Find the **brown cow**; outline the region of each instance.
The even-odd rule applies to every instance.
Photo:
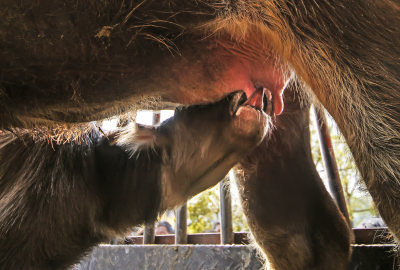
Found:
[[[201,0],[176,1],[172,0],[114,1],[67,1],[63,0],[21,1],[4,0],[0,4],[0,60],[0,128],[51,126],[58,123],[72,123],[96,120],[149,103],[141,97],[156,96],[178,103],[201,103],[217,100],[228,93],[241,89],[249,96],[258,88],[268,88],[267,95],[273,99],[274,113],[280,114],[283,107],[283,90],[291,78],[306,91],[311,90],[335,119],[346,139],[368,188],[384,220],[396,236],[400,237],[400,168],[400,80],[400,5],[394,0],[374,0],[356,1],[322,0],[317,2],[312,0]],[[267,240],[258,237],[260,243]]]

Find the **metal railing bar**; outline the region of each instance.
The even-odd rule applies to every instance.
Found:
[[[325,114],[322,108],[317,108],[317,106],[314,106],[314,114],[316,119],[320,145],[321,153],[323,161],[327,174],[330,189],[335,200],[340,210],[346,219],[349,225],[351,226],[349,215],[347,208],[343,190],[337,165],[336,160],[328,127],[327,127]]]
[[[233,230],[232,225],[232,206],[230,192],[230,185],[229,176],[227,176],[219,183],[220,199],[220,216],[221,240],[221,244],[233,244],[234,238]]]
[[[155,242],[155,231],[154,224],[146,224],[145,227],[143,235],[143,243],[146,244],[154,244]]]
[[[387,228],[361,229],[353,229],[355,237],[355,244],[389,244],[393,243],[393,239],[390,235],[390,233]],[[187,244],[200,244],[217,245],[221,243],[220,236],[222,236],[218,233],[198,233],[194,234],[187,234]],[[175,236],[172,234],[168,235],[157,235],[155,238],[155,244],[175,244]],[[249,233],[243,232],[235,232],[233,244],[249,244]],[[143,236],[134,236],[125,238],[125,244],[143,244]]]
[[[155,240],[155,227],[154,223],[152,224],[146,224],[145,227],[143,237],[143,243],[146,244],[154,244]],[[160,122],[160,111],[153,111],[152,124],[154,126],[158,125]]]
[[[186,203],[180,207],[176,210],[176,221],[175,240],[175,244],[187,244],[187,205]]]

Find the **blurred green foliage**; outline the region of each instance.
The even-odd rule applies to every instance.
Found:
[[[188,218],[189,222],[188,229],[188,233],[195,233],[210,232],[214,223],[220,221],[219,210],[219,184],[199,194],[188,201]],[[232,214],[233,228],[234,232],[245,231],[249,231],[246,219],[243,213],[238,192],[235,185],[233,183],[231,186]]]
[[[192,198],[187,204],[189,225],[188,226],[188,233],[200,233],[212,230],[213,221],[214,222],[220,219],[218,217],[219,209],[219,199],[218,184]]]

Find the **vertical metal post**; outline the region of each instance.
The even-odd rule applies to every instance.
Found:
[[[154,223],[152,224],[146,224],[145,227],[143,237],[143,244],[154,244],[155,242],[155,228]],[[153,114],[152,125],[155,126],[159,124],[160,122],[160,111],[154,111]]]
[[[145,227],[143,237],[143,244],[154,244],[155,242],[155,231],[154,224],[146,224]]]
[[[187,205],[186,203],[180,207],[176,210],[176,223],[175,244],[187,244]]]
[[[232,208],[230,192],[230,187],[229,176],[227,176],[219,183],[220,199],[220,207],[221,237],[221,244],[233,244],[234,238],[232,226]]]
[[[330,188],[333,196],[336,201],[339,208],[347,220],[348,224],[351,225],[348,212],[341,182],[338,170],[333,148],[328,128],[326,122],[326,118],[323,109],[314,106],[314,110],[317,126],[319,137],[320,147],[324,165],[326,170]]]
[[[160,124],[161,114],[161,112],[159,111],[153,111],[153,114],[152,125],[155,126]]]

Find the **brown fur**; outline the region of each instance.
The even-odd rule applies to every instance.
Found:
[[[265,134],[267,116],[247,106],[241,106],[236,115],[232,116],[232,105],[238,103],[232,98],[243,93],[238,92],[214,104],[193,106],[180,109],[173,118],[154,129],[144,128],[134,133],[130,130],[122,136],[115,134],[105,137],[93,131],[78,141],[51,144],[39,136],[33,137],[31,131],[15,129],[11,132],[1,132],[0,137],[0,158],[2,162],[0,169],[0,269],[25,269],[30,270],[65,269],[77,260],[93,246],[116,235],[124,232],[136,225],[148,222],[154,222],[158,214],[164,210],[185,202],[188,198],[217,183],[241,157],[260,142]],[[237,122],[246,120],[243,129],[237,128]],[[251,117],[242,119],[245,112]],[[140,143],[147,137],[146,143]],[[212,121],[218,117],[219,122]],[[200,147],[206,148],[199,152]]]
[[[286,270],[321,269],[347,269],[347,265],[351,252],[350,244],[351,238],[351,232],[345,219],[326,190],[316,170],[311,156],[309,126],[309,104],[300,105],[300,100],[289,88],[285,94],[285,112],[276,120],[276,128],[270,138],[266,139],[249,155],[241,162],[239,179],[238,183],[240,188],[243,208],[256,243],[268,259],[270,269]]]
[[[1,44],[0,57],[0,128],[26,127],[91,121],[129,110],[144,96],[158,96],[173,102],[196,103],[212,101],[243,86],[228,81],[248,71],[279,70],[287,77],[295,76],[299,84],[312,91],[337,122],[348,143],[367,186],[383,218],[396,237],[400,239],[400,139],[400,81],[400,7],[398,2],[390,0],[341,1],[337,0],[244,0],[220,1],[216,0],[160,1],[155,0],[133,1],[18,1],[6,0],[0,2],[0,40]],[[250,75],[253,84],[259,83],[260,77]],[[239,67],[240,72],[232,73],[230,67]]]
[[[218,20],[210,29],[224,29],[240,39],[252,32],[271,46],[284,62],[288,63],[300,79],[306,83],[329,112],[333,116],[346,139],[369,190],[382,216],[396,236],[400,237],[399,187],[400,171],[400,91],[399,71],[400,47],[400,6],[396,1],[320,1],[317,6],[313,1],[253,1],[249,3],[244,2],[238,7],[239,11],[235,16]]]

